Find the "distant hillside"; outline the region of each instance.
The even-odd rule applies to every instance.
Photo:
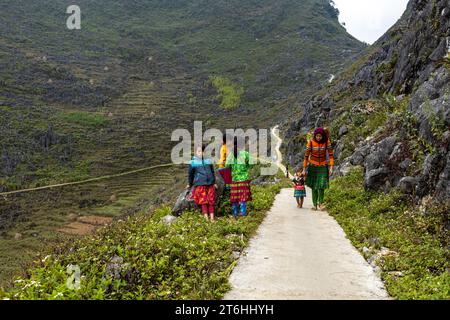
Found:
[[[242,126],[269,126],[295,112],[293,97],[306,97],[346,65],[347,60],[360,52],[365,46],[348,34],[338,21],[337,12],[327,0],[237,1],[212,1],[200,0],[178,1],[93,1],[81,0],[77,2],[82,12],[82,30],[69,31],[66,27],[66,8],[72,2],[63,0],[1,2],[0,41],[0,127],[4,133],[0,138],[0,191],[59,181],[73,180],[168,161],[171,131],[178,127],[192,128],[193,119],[204,120],[207,126],[227,127]]]

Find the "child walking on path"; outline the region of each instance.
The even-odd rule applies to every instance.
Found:
[[[295,191],[294,192],[294,196],[296,199],[298,208],[303,208],[303,206],[304,200],[306,196],[306,192],[305,181],[302,171],[299,170],[294,176],[293,180],[292,181]]]
[[[314,132],[314,136],[308,143],[303,166],[303,172],[306,176],[306,185],[312,189],[314,210],[324,210],[324,190],[329,188],[329,177],[333,174],[334,159],[332,145],[323,128],[317,128]]]
[[[192,196],[197,206],[200,206],[203,214],[206,219],[208,219],[208,213],[211,221],[214,221],[215,215],[216,192],[217,184],[216,186],[215,175],[213,164],[210,159],[204,159],[204,151],[206,146],[197,147],[196,153],[190,163],[188,175],[189,177],[189,182],[188,189],[193,187]]]

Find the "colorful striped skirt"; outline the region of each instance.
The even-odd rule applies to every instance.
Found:
[[[236,203],[252,201],[252,197],[251,190],[250,181],[244,181],[242,182],[232,182],[231,186],[230,195],[230,202],[232,203]]]
[[[215,205],[216,199],[216,193],[214,185],[209,185],[211,186],[197,186],[193,189],[192,194],[192,199],[195,201],[196,205]]]
[[[317,166],[309,165],[308,168],[307,172],[306,185],[312,189],[315,190],[320,190],[320,189],[324,190],[329,188],[329,177],[328,166]]]
[[[294,196],[296,198],[304,198],[308,195],[306,193],[306,188],[303,186],[297,186],[295,187]]]

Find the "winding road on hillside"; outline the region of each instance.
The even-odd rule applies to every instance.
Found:
[[[272,139],[273,139],[277,140],[275,149],[276,155],[276,164],[280,169],[282,172],[286,173],[287,169],[283,164],[283,157],[281,152],[280,149],[283,142],[279,135],[279,126],[277,125],[271,129],[271,133]],[[289,174],[289,178],[293,178],[292,174],[290,172]]]
[[[232,289],[223,299],[228,300],[297,300],[306,299],[333,300],[390,299],[381,280],[370,266],[346,237],[344,232],[335,219],[325,212],[312,211],[311,190],[308,190],[308,196],[303,209],[298,209],[293,197],[294,189],[283,189],[276,199],[272,208],[253,239],[236,266],[230,278]],[[277,163],[281,170],[286,171],[285,167],[281,164],[282,160],[281,154],[277,147]],[[272,135],[278,140],[280,145],[282,141],[273,128]]]

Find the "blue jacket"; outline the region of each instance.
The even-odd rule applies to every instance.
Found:
[[[189,186],[207,186],[215,184],[215,176],[214,167],[210,159],[201,159],[195,156],[194,156],[190,163],[189,168]]]

